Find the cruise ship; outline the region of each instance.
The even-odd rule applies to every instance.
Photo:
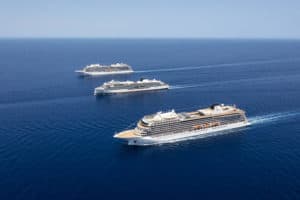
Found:
[[[109,82],[107,82],[102,85],[94,89],[94,95],[112,94],[125,93],[137,92],[148,91],[160,90],[169,89],[169,85],[159,80],[153,79],[152,80],[146,79],[141,79],[138,81],[115,81],[113,80]]]
[[[213,135],[217,132],[224,132],[228,130],[234,129],[250,125],[247,119],[244,111],[235,106],[220,104],[214,104],[209,107],[190,112],[185,112],[177,113],[173,110],[165,113],[159,112],[155,114],[144,116],[137,124],[135,129],[123,131],[114,135],[115,138],[125,141],[129,145],[149,145],[174,142],[194,138],[198,138]]]
[[[133,69],[128,65],[124,63],[115,63],[117,64],[106,65],[94,64],[88,65],[82,69],[80,70],[78,70],[74,71],[80,75],[84,76],[88,75],[92,76],[107,75],[120,74],[124,74],[133,73]]]

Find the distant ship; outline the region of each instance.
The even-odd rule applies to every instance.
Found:
[[[88,65],[82,69],[81,70],[77,70],[74,72],[76,72],[83,76],[87,75],[94,76],[105,75],[120,74],[124,74],[133,73],[132,67],[124,63],[115,63],[117,64],[106,65],[94,64]]]
[[[177,113],[173,110],[165,113],[159,112],[155,114],[145,116],[137,123],[137,127],[131,130],[127,130],[114,135],[114,138],[120,139],[126,141],[128,145],[150,145],[178,141],[201,136],[207,136],[211,133],[233,129],[246,126],[250,124],[247,119],[244,111],[233,106],[221,104],[214,104],[207,108],[201,109],[191,112],[187,112]]]
[[[94,95],[107,94],[127,93],[136,92],[147,91],[160,90],[169,89],[169,85],[159,80],[153,79],[152,80],[146,79],[141,79],[138,81],[122,81],[124,82],[118,81],[114,81],[114,80],[105,83],[99,87],[95,88],[94,93]]]

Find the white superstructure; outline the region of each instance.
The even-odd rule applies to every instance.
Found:
[[[230,106],[222,104],[215,104],[207,108],[198,110],[191,112],[176,113],[174,110],[165,113],[159,112],[152,115],[144,116],[138,123],[135,129],[123,131],[114,135],[114,137],[126,141],[130,145],[149,145],[173,142],[195,138],[213,135],[217,132],[224,132],[224,131],[242,127],[249,125],[248,121],[243,110],[239,109],[234,106]]]
[[[152,80],[146,79],[142,79],[138,81],[116,81],[112,80],[112,81],[104,83],[104,84],[94,89],[94,95],[109,94],[127,93],[134,92],[149,91],[158,90],[169,89],[169,85],[159,80],[153,79]]]
[[[124,74],[133,73],[132,67],[127,64],[123,63],[117,63],[115,64],[108,65],[94,64],[88,65],[82,69],[80,70],[76,70],[75,72],[80,74],[81,75],[85,76],[86,75],[94,76],[105,75],[120,74]]]

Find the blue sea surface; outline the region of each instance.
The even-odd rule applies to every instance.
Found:
[[[141,39],[0,39],[0,200],[22,199],[26,200],[81,199],[300,199],[300,40],[233,40]],[[147,147],[135,147],[124,145],[112,137],[114,133],[133,127],[140,118],[147,114],[174,109],[179,112],[195,110],[217,102],[236,105],[245,110],[252,126],[218,136]],[[169,91],[95,97],[93,93],[94,88],[106,81],[115,80],[136,80],[142,77],[160,79],[172,85]],[[101,77],[78,77],[74,71],[92,63],[109,63],[124,62],[130,64],[136,72],[130,75],[105,76]]]

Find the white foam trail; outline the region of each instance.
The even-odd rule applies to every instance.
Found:
[[[300,58],[293,58],[289,59],[275,59],[269,60],[253,61],[245,62],[231,63],[215,64],[198,66],[190,67],[177,67],[173,68],[157,69],[143,70],[139,71],[135,71],[135,73],[143,73],[160,72],[179,71],[188,70],[192,70],[206,68],[212,68],[230,66],[234,66],[251,65],[260,64],[277,63],[291,61],[295,61],[300,60]]]
[[[249,122],[253,125],[257,124],[261,124],[274,122],[286,119],[300,115],[300,112],[281,112],[279,113],[274,113],[260,116],[256,116],[248,118]]]
[[[170,89],[181,89],[190,88],[204,86],[207,84],[189,84],[191,85],[187,84],[182,84],[184,85],[178,85],[170,86]]]
[[[214,82],[199,84],[189,84],[175,85],[170,87],[170,89],[180,89],[195,88],[199,87],[216,86],[230,83],[243,82],[241,81],[245,81],[248,79],[238,79],[240,80],[236,80],[224,81]]]
[[[240,83],[244,83],[256,81],[267,81],[278,80],[278,79],[282,80],[285,78],[290,78],[287,80],[291,80],[292,77],[296,77],[300,76],[299,74],[294,74],[290,75],[285,75],[266,77],[252,78],[240,79],[232,80],[218,81],[205,83],[199,84],[189,84],[175,85],[170,87],[170,89],[180,89],[191,88],[202,87],[213,86],[217,86],[227,84]]]

